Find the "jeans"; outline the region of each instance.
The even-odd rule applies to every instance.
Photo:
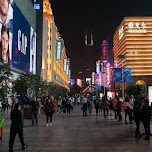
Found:
[[[38,112],[36,111],[32,111],[32,125],[33,127],[36,123],[37,126],[38,120]]]

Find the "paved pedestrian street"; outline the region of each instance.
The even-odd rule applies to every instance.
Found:
[[[39,120],[38,126],[31,127],[31,119],[25,119],[24,122],[25,126],[24,135],[25,142],[29,147],[23,151],[27,152],[85,152],[152,152],[152,137],[149,141],[145,141],[143,136],[139,139],[134,138],[135,124],[125,124],[123,118],[123,122],[118,122],[114,118],[105,118],[102,116],[95,116],[95,110],[93,109],[93,116],[82,116],[81,106],[75,105],[70,117],[65,115],[64,117],[62,113],[56,114],[58,113],[54,113],[52,126],[45,127],[46,123],[45,115],[40,115]],[[6,122],[4,130],[3,138],[0,142],[0,152],[4,152],[8,151],[9,134],[10,124],[9,113],[5,114],[6,118]],[[14,151],[18,152],[22,151],[18,136],[16,136],[14,147]],[[141,132],[144,133],[143,127],[141,124]]]

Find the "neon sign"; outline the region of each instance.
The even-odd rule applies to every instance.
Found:
[[[129,22],[128,25],[128,32],[131,33],[147,33],[146,27],[146,23],[144,22],[140,22],[142,23],[138,22],[133,23],[135,22]]]
[[[103,62],[106,62],[108,59],[108,41],[107,40],[103,40],[102,45],[102,56]]]

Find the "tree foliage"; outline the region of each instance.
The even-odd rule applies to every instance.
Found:
[[[5,100],[7,97],[8,93],[10,93],[11,87],[10,87],[8,82],[9,82],[11,77],[13,77],[13,73],[12,75],[10,67],[8,64],[0,64],[0,95],[3,100]]]
[[[66,95],[68,90],[65,88],[56,84],[53,82],[49,82],[48,85],[48,90],[47,90],[49,95],[53,95],[55,97],[61,96],[65,96]]]
[[[40,76],[32,74],[23,74],[25,73],[21,74],[19,78],[16,80],[15,85],[15,89],[17,93],[18,94],[23,96],[26,95],[33,96],[31,95],[35,95],[37,96],[42,94],[40,93],[44,93],[42,91],[45,87],[47,85],[46,82],[42,81],[42,78],[41,80]]]
[[[27,95],[30,96],[34,95],[38,96],[49,95],[58,96],[62,96],[66,94],[67,90],[67,89],[56,84],[52,82],[47,83],[47,82],[42,80],[40,76],[31,74],[21,74],[21,75],[17,80],[15,84],[15,89],[17,93],[18,94],[23,96]]]
[[[133,83],[131,83],[126,89],[126,94],[129,96],[133,95],[136,100],[138,100],[142,94],[146,94],[147,90],[146,89],[146,85],[141,84],[137,84],[137,85]]]

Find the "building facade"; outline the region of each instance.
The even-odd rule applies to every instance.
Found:
[[[65,45],[64,44],[64,40],[61,38],[55,23],[54,20],[53,14],[49,0],[44,0],[43,3],[43,30],[42,49],[42,66],[41,73],[42,79],[48,82],[53,82],[59,85],[68,89],[68,80],[69,72],[67,74],[67,71],[69,71],[69,63],[67,61],[69,60],[66,60],[66,63],[64,62],[67,58]],[[66,69],[65,71],[65,67],[66,65]]]
[[[151,84],[152,72],[152,17],[150,16],[141,16],[137,17],[125,17],[117,28],[113,37],[113,43],[114,59],[115,63],[117,61],[119,67],[130,68],[132,69],[133,82],[135,82],[138,80],[144,80],[147,84]],[[124,57],[122,60],[120,57],[122,54]]]

